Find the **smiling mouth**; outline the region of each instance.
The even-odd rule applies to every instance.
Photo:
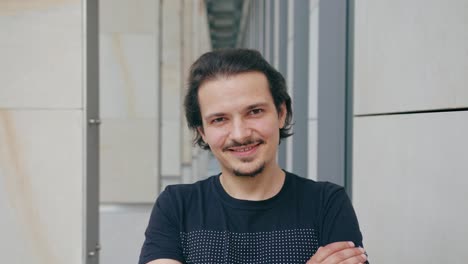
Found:
[[[240,148],[233,148],[235,149],[230,148],[229,150],[236,152],[245,152],[250,150],[259,145],[260,144],[256,144],[256,145],[249,146]]]
[[[244,145],[240,146],[234,146],[227,148],[227,150],[236,156],[242,157],[243,156],[249,156],[255,153],[260,145],[263,143],[261,142],[257,142],[253,144]]]

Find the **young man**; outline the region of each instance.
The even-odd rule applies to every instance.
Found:
[[[221,173],[193,184],[169,186],[160,194],[152,212],[140,258],[140,264],[175,263],[335,263],[350,264],[365,263],[367,258],[362,247],[362,238],[353,208],[343,188],[330,183],[315,182],[282,170],[276,161],[277,149],[281,139],[291,135],[291,100],[287,92],[285,81],[281,74],[271,67],[257,51],[241,49],[211,51],[201,56],[191,67],[188,92],[185,98],[185,109],[188,126],[196,132],[195,142],[201,147],[210,150],[220,163]]]

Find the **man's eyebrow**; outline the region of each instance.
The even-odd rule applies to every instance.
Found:
[[[261,107],[266,107],[264,106],[269,105],[265,102],[259,102],[261,103],[257,103],[247,106],[245,109],[245,111],[249,111],[256,108]],[[214,113],[206,115],[204,118],[206,120],[212,119],[212,118],[225,116],[226,114],[222,112],[216,112],[218,113]]]
[[[217,117],[221,117],[225,115],[224,113],[220,112],[216,113],[213,113],[206,116],[205,117],[206,121],[207,120]]]
[[[267,103],[259,102],[261,103],[256,103],[248,106],[246,109],[246,110],[250,110],[260,107],[264,107],[268,104]]]

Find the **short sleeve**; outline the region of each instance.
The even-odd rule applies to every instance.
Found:
[[[153,208],[150,218],[148,226],[145,232],[145,240],[140,255],[139,264],[144,264],[157,259],[165,258],[177,260],[183,263],[184,262],[180,240],[180,233],[178,224],[179,222],[175,214],[176,210],[175,205],[172,201],[171,192],[169,188],[166,188],[159,196]]]
[[[321,234],[322,245],[324,245],[340,241],[353,241],[356,246],[363,246],[361,233],[356,215],[350,200],[342,187],[329,183],[324,192],[322,213]]]

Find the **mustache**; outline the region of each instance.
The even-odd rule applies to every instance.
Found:
[[[230,149],[228,148],[236,147],[240,147],[255,144],[255,145],[259,144],[263,144],[264,142],[263,140],[259,139],[249,139],[243,142],[239,142],[234,140],[223,148],[223,151],[226,151]]]

